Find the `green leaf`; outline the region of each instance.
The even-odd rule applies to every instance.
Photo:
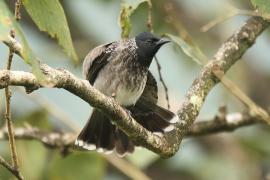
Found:
[[[119,22],[121,29],[121,37],[124,38],[128,38],[131,31],[132,24],[131,23],[130,17],[140,4],[144,2],[147,2],[147,0],[123,0],[121,4],[120,16],[119,17]]]
[[[14,30],[16,35],[16,39],[22,44],[22,52],[21,54],[26,63],[30,64],[32,67],[32,71],[41,82],[42,84],[43,76],[43,75],[39,67],[39,64],[37,59],[34,55],[26,40],[24,35],[19,25],[15,20],[13,16],[10,12],[7,6],[3,0],[0,0],[0,41],[3,41],[8,40],[10,30],[12,29]]]
[[[252,3],[254,7],[258,9],[261,13],[270,13],[270,0],[251,0]]]
[[[184,40],[181,38],[180,37],[169,34],[165,34],[166,38],[167,37],[176,44],[176,45],[180,47],[182,51],[194,61],[199,64],[204,64],[208,59],[205,54],[201,51],[199,47],[192,43],[187,41],[188,40]]]
[[[76,63],[78,62],[78,58],[74,49],[68,25],[64,11],[59,1],[60,0],[23,0],[23,4],[26,9],[26,10],[40,30],[43,31],[47,32],[51,37],[56,38],[60,46],[62,46],[66,54]]]

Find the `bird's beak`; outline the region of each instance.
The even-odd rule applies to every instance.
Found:
[[[160,39],[156,44],[159,46],[161,46],[165,44],[171,42],[168,40],[164,39]]]

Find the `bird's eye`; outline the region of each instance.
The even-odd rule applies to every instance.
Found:
[[[151,43],[153,43],[152,39],[149,39],[145,41],[150,44]]]

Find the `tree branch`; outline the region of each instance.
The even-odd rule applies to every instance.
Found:
[[[211,120],[204,120],[193,125],[187,135],[190,137],[206,135],[223,132],[232,131],[238,128],[249,125],[263,122],[253,117],[247,113],[234,113],[223,116],[217,116]],[[84,149],[80,149],[74,146],[74,142],[70,141],[76,134],[72,132],[46,132],[36,128],[29,126],[25,128],[18,128],[14,129],[14,134],[16,139],[27,140],[35,140],[40,142],[46,146],[44,147],[51,148],[60,149],[64,156],[72,150],[80,150],[85,151]],[[149,179],[147,176],[140,172],[137,168],[121,159],[114,157],[116,156],[104,156],[109,162],[120,169],[124,169],[126,171],[122,171],[130,177],[137,179]],[[0,157],[0,163],[16,176],[16,177],[21,176],[18,171],[8,164],[4,159]],[[2,129],[0,131],[0,140],[8,140],[8,134],[6,130]]]
[[[207,95],[214,86],[219,83],[219,79],[214,75],[217,70],[223,74],[225,74],[236,61],[240,59],[247,49],[254,44],[256,39],[261,33],[264,30],[269,26],[269,22],[266,21],[259,17],[252,17],[238,30],[224,43],[222,45],[211,60],[205,65],[200,74],[193,82],[192,86],[189,89],[182,104],[181,105],[178,114],[180,121],[177,125],[176,134],[172,133],[171,138],[175,138],[171,141],[176,142],[170,151],[173,155],[177,151],[182,140],[184,136],[189,130],[198,115]]]
[[[187,134],[188,137],[194,137],[208,135],[216,133],[229,132],[248,125],[264,123],[264,122],[257,118],[253,117],[247,112],[242,113],[236,112],[238,113],[233,113],[227,114],[223,117],[224,116],[216,116],[210,120],[201,120],[198,122],[193,124]],[[77,149],[80,147],[76,147],[71,139],[75,139],[73,138],[77,134],[73,132],[56,132],[58,131],[51,132],[47,132],[37,128],[29,126],[26,127],[14,129],[14,135],[16,139],[27,140],[35,140],[39,141],[47,147],[50,148],[59,148],[63,149],[66,147],[78,150],[85,150],[83,149]],[[4,129],[0,129],[0,140],[8,140],[8,132]]]
[[[245,52],[251,45],[253,45],[257,37],[264,30],[269,26],[269,23],[258,17],[252,17],[222,45],[213,58],[202,70],[188,91],[182,104],[177,114],[180,120],[176,125],[175,130],[166,134],[162,138],[146,130],[140,125],[116,102],[112,99],[105,96],[94,88],[85,80],[81,80],[79,79],[69,72],[63,69],[54,69],[42,63],[40,66],[46,78],[50,80],[52,87],[63,88],[81,98],[93,106],[103,111],[108,117],[137,143],[164,157],[169,157],[173,155],[178,151],[181,141],[188,131],[196,118],[207,95],[210,91],[219,81],[214,74],[213,70],[218,70],[225,73]],[[43,86],[37,82],[37,80],[33,74],[19,71],[8,71],[2,70],[0,73],[0,88],[3,88],[9,85],[14,85],[25,86],[29,92]],[[22,50],[19,43],[10,38],[10,40],[5,42],[8,46],[13,48],[16,53],[20,55]]]
[[[227,132],[231,132],[239,128],[255,124],[260,124],[265,123],[260,119],[252,116],[248,113],[230,113],[232,114],[227,114],[224,119],[217,116],[212,120],[201,121],[193,124],[187,134],[187,136],[193,137],[206,135],[210,135],[216,133]]]

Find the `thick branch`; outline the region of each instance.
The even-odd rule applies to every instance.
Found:
[[[214,56],[212,60],[207,63],[202,70],[199,76],[194,80],[192,85],[189,89],[185,97],[184,101],[181,105],[178,114],[180,121],[177,125],[176,133],[172,134],[171,138],[173,138],[174,145],[170,151],[173,155],[177,151],[182,140],[184,136],[189,130],[198,115],[207,95],[214,86],[219,83],[219,79],[214,74],[217,70],[221,73],[225,74],[234,63],[242,57],[246,50],[254,44],[257,37],[264,30],[269,26],[269,23],[261,18],[257,17],[252,17],[237,31],[222,45]]]
[[[256,37],[265,29],[268,27],[269,23],[258,17],[252,17],[235,33],[220,48],[213,58],[202,70],[198,77],[194,81],[187,93],[184,101],[181,105],[178,114],[180,121],[176,126],[178,128],[162,137],[160,137],[148,131],[141,126],[116,102],[112,99],[107,97],[92,87],[87,81],[78,79],[72,74],[65,70],[56,70],[44,64],[40,66],[47,79],[51,80],[51,86],[59,88],[63,88],[81,98],[93,106],[100,109],[118,126],[133,139],[137,143],[164,157],[169,157],[173,155],[178,151],[181,141],[195,120],[207,95],[210,91],[219,81],[214,75],[213,70],[219,70],[225,73],[245,52],[255,41]],[[9,85],[17,85],[24,86],[30,91],[41,86],[33,74],[17,71],[0,71],[0,88],[3,88]],[[19,55],[21,51],[19,43],[14,43],[14,39],[5,42],[7,45],[13,47]]]

